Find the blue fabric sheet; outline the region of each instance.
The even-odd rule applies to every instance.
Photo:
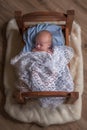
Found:
[[[42,24],[37,24],[37,25],[27,29],[24,33],[23,36],[24,42],[25,40],[25,45],[22,51],[24,53],[31,51],[31,50],[34,46],[34,42],[36,34],[40,31],[45,30],[47,30],[51,32],[52,33],[53,41],[53,46],[57,46],[55,45],[60,46],[65,44],[64,36],[63,35],[61,26],[58,26],[54,24],[44,23]]]

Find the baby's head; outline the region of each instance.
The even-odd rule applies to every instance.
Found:
[[[35,48],[38,50],[42,51],[46,51],[51,48],[52,44],[52,35],[49,31],[45,30],[44,30],[42,31],[41,31],[37,34],[35,42],[37,42],[35,44]]]

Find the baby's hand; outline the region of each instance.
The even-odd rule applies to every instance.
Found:
[[[52,48],[51,50],[50,48],[47,52],[52,54],[53,52]]]

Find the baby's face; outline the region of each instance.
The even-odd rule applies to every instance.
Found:
[[[36,39],[36,43],[35,46],[37,50],[43,51],[47,51],[51,46],[52,42],[51,43],[52,39],[51,34],[50,34],[47,32],[44,31],[42,32],[38,35],[37,35]]]

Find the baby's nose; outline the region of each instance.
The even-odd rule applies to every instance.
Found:
[[[37,44],[37,48],[40,48],[40,46],[41,45]]]

